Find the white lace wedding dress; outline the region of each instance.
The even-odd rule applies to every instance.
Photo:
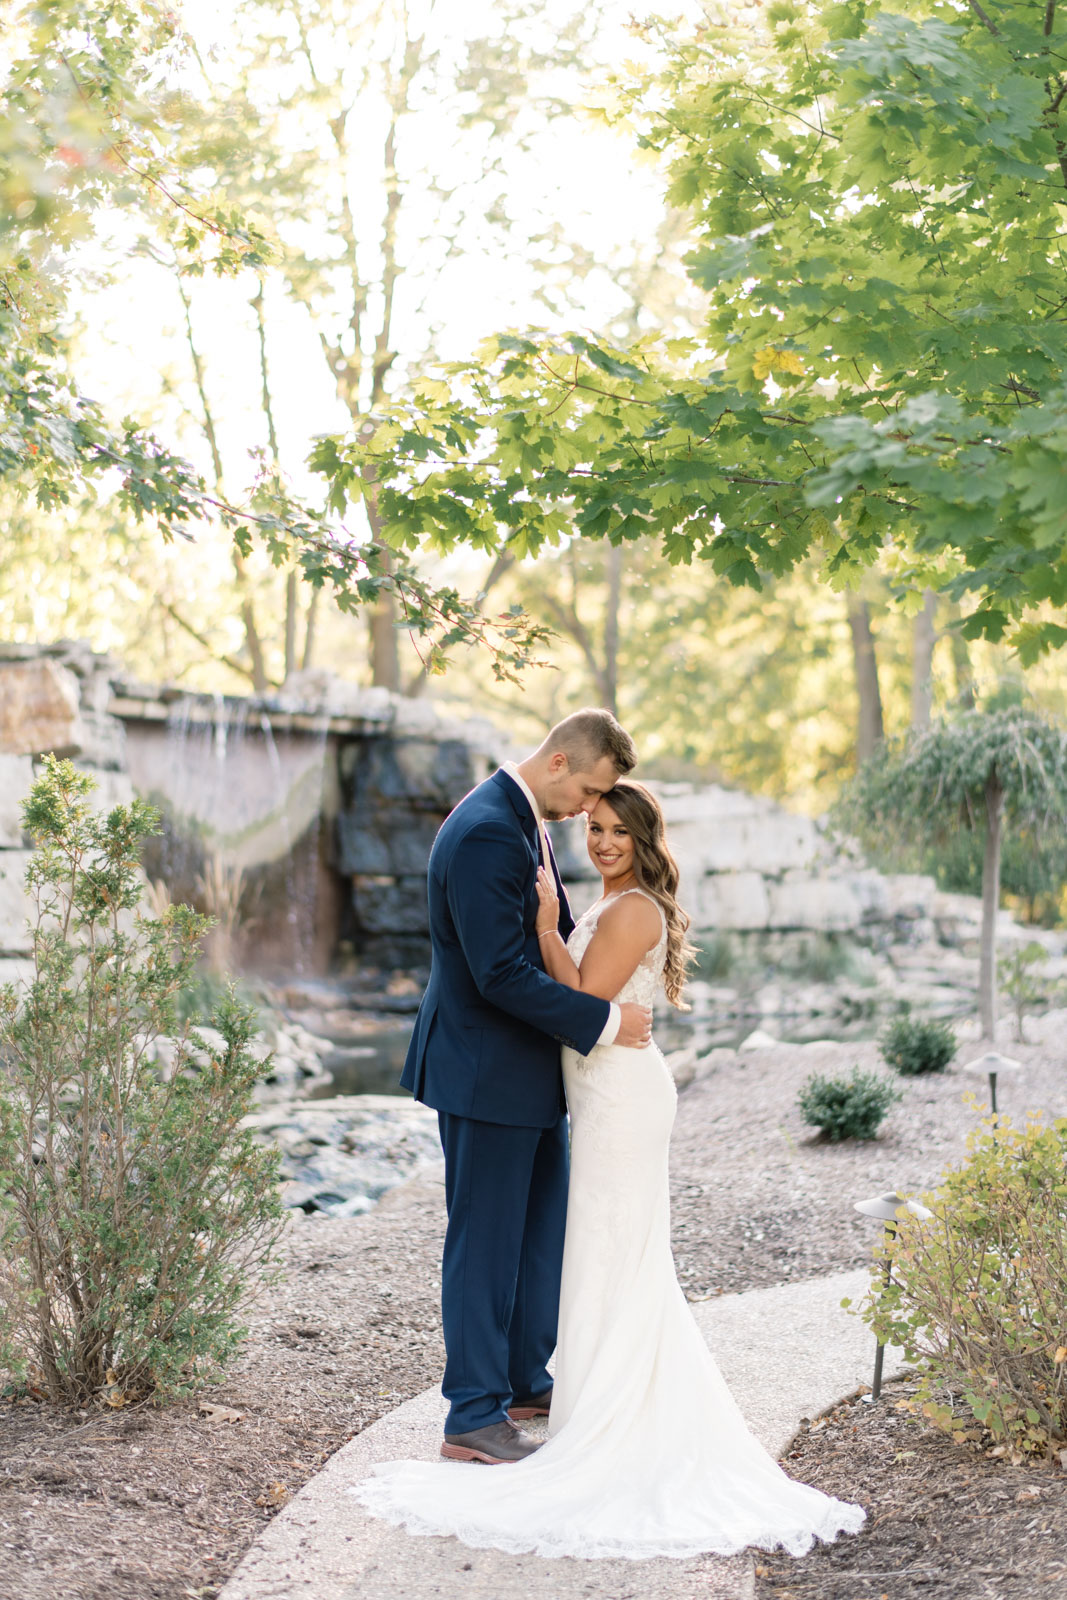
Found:
[[[351,1491],[369,1511],[419,1534],[453,1534],[469,1545],[557,1557],[688,1557],[707,1552],[729,1555],[749,1545],[802,1555],[815,1541],[860,1529],[865,1511],[790,1479],[750,1433],[690,1313],[675,1275],[669,1236],[668,1148],[677,1096],[666,1061],[654,1043],[643,1050],[597,1046],[587,1059],[565,1049],[563,1066],[571,1123],[571,1167],[555,1383],[547,1441],[537,1453],[517,1464],[488,1469],[461,1463],[392,1462]],[[617,997],[650,1005],[661,976],[666,947],[666,929]],[[579,963],[595,931],[602,903],[581,918],[567,945]]]

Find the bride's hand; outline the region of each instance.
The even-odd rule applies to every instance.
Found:
[[[538,935],[556,930],[558,926],[559,912],[559,902],[553,882],[543,867],[538,869],[536,886],[540,904],[537,914],[535,928]]]

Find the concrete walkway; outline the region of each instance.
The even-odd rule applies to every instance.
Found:
[[[709,1556],[691,1560],[612,1561],[550,1560],[467,1548],[451,1537],[414,1537],[368,1516],[346,1491],[379,1461],[414,1457],[433,1459],[438,1453],[446,1406],[437,1390],[428,1390],[384,1417],[342,1448],[274,1519],[223,1590],[218,1600],[499,1600],[510,1594],[533,1600],[744,1600],[754,1595],[753,1561],[747,1553],[730,1559]],[[775,1456],[782,1455],[799,1426],[871,1380],[875,1341],[863,1322],[840,1308],[841,1297],[861,1298],[869,1278],[864,1270],[792,1285],[719,1298],[693,1306],[698,1323],[753,1431]],[[886,1377],[901,1369],[896,1351],[886,1351]]]

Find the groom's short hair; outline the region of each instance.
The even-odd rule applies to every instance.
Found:
[[[638,762],[634,741],[608,709],[586,707],[568,716],[550,730],[541,747],[544,754],[549,755],[559,752],[566,754],[571,767],[577,771],[589,771],[604,756],[610,757],[620,776],[629,773]]]

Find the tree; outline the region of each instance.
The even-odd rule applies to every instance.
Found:
[[[989,712],[975,711],[908,732],[904,739],[885,743],[860,770],[837,808],[838,823],[885,851],[893,841],[951,841],[961,828],[984,830],[979,988],[979,1014],[984,1036],[994,1042],[997,1011],[996,920],[999,908],[1002,843],[1006,832],[1034,839],[1067,831],[1067,727],[1045,715],[1017,707]]]
[[[506,0],[481,20],[424,0],[313,0],[240,0],[213,71],[189,77],[199,113],[183,122],[177,154],[183,172],[211,175],[214,193],[238,214],[257,217],[272,236],[272,259],[245,276],[249,309],[221,351],[213,349],[207,329],[217,285],[192,281],[182,265],[177,219],[165,230],[154,215],[141,247],[164,272],[163,295],[174,307],[186,373],[177,375],[174,395],[202,437],[189,440],[216,495],[231,498],[253,474],[242,454],[227,445],[224,388],[259,394],[257,429],[262,477],[278,484],[298,468],[293,439],[285,434],[278,359],[283,339],[305,347],[304,379],[334,392],[357,434],[429,353],[447,324],[466,265],[492,254],[504,280],[517,275],[556,295],[576,292],[590,264],[556,222],[542,229],[510,196],[532,156],[578,96],[587,57],[608,4],[561,0],[546,18],[543,0]],[[273,683],[310,660],[318,620],[315,590],[306,602],[291,559],[270,575],[240,567],[232,602],[242,615],[249,675]],[[397,598],[386,587],[367,613],[372,681],[394,690],[414,687],[424,676],[400,670]],[[372,473],[363,500],[370,538],[377,541]],[[184,622],[191,613],[187,602],[176,607]]]
[[[384,534],[397,548],[450,548],[460,541],[535,553],[568,532],[618,543],[654,533],[670,561],[704,560],[736,585],[787,572],[811,552],[823,560],[826,580],[841,587],[881,562],[907,608],[919,612],[930,589],[964,605],[963,635],[1011,640],[1025,661],[1067,640],[1058,612],[1067,600],[1062,484],[1067,466],[1067,286],[1063,266],[1067,180],[1067,78],[1062,7],[955,7],[928,0],[802,6],[783,0],[769,9],[767,30],[708,26],[680,42],[664,34],[665,67],[656,79],[619,85],[620,111],[638,122],[641,144],[671,159],[671,201],[691,207],[702,239],[689,268],[709,297],[703,344],[646,341],[624,351],[587,338],[503,337],[445,373],[445,393],[426,382],[369,437],[326,440],[313,456],[339,506],[359,491],[359,474],[371,466]]]
[[[332,586],[342,610],[374,605],[391,593],[405,610],[412,631],[430,637],[432,662],[458,640],[482,639],[500,676],[516,671],[543,633],[520,616],[487,616],[450,586],[434,589],[382,541],[359,536],[298,499],[269,471],[237,502],[212,489],[186,459],[134,418],[116,426],[75,384],[61,327],[70,248],[89,234],[106,210],[152,215],[171,234],[182,274],[255,270],[269,259],[265,236],[227,203],[215,200],[202,171],[182,168],[175,135],[188,107],[175,78],[187,48],[173,13],[161,11],[149,0],[24,0],[5,21],[8,52],[0,81],[0,427],[0,482],[47,511],[83,496],[105,495],[129,521],[153,523],[166,539],[191,536],[212,521],[229,531],[242,560],[258,539],[278,566],[296,564],[313,587]]]

